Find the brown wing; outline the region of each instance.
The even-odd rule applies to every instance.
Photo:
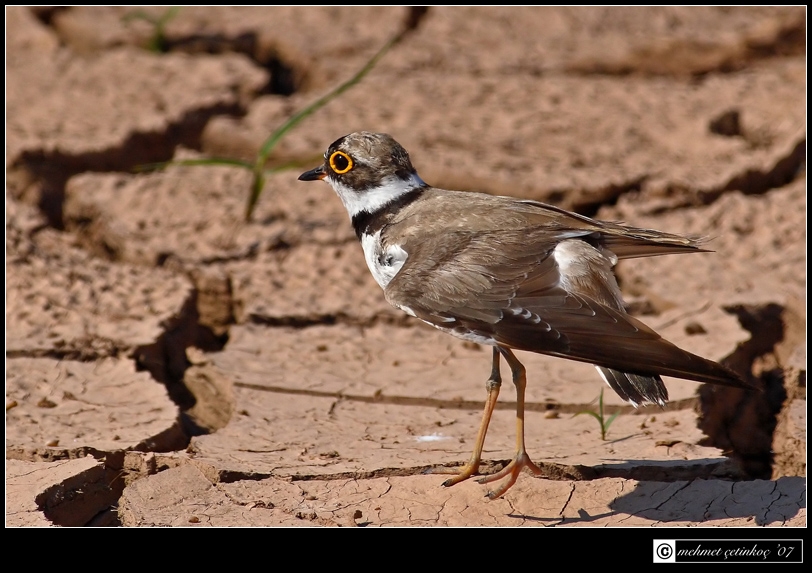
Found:
[[[404,247],[409,256],[403,266],[385,290],[387,301],[400,308],[406,307],[422,320],[459,333],[468,332],[493,339],[504,346],[587,362],[621,371],[647,375],[661,374],[707,382],[741,385],[740,378],[724,367],[682,350],[663,339],[647,326],[626,314],[616,299],[610,260],[585,241],[570,238],[579,248],[603,261],[603,267],[577,281],[563,276],[553,251],[561,239],[559,231],[541,227],[522,233],[506,230],[448,231],[408,242]]]
[[[594,245],[609,251],[619,259],[694,252],[711,252],[700,247],[706,240],[702,237],[677,235],[656,230],[639,228],[613,222],[595,220],[554,206],[531,200],[525,200],[512,203],[512,208],[519,208],[530,218],[542,217],[553,229],[560,229],[562,235],[569,232],[569,236],[578,236]]]

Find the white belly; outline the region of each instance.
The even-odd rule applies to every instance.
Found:
[[[455,337],[466,341],[484,345],[496,346],[497,344],[496,340],[490,336],[483,335],[479,335],[469,331],[458,332],[451,328],[448,328],[423,320],[428,324],[442,331]]]

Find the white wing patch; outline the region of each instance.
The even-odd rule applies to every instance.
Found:
[[[610,252],[611,257],[607,256],[584,241],[573,239],[568,239],[559,243],[553,251],[553,255],[560,272],[560,286],[569,292],[576,292],[583,291],[585,285],[598,281],[608,290],[618,308],[623,308],[623,299],[612,269],[618,259]]]
[[[398,245],[390,245],[385,248],[381,245],[380,238],[380,230],[373,235],[364,234],[361,238],[361,243],[364,253],[366,262],[374,278],[383,290],[396,275],[405,262],[409,254]]]

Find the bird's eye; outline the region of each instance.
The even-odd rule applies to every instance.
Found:
[[[345,153],[341,151],[336,151],[330,156],[329,163],[334,172],[338,174],[345,174],[353,168],[353,160]]]

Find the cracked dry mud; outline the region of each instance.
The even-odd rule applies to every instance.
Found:
[[[6,242],[6,524],[13,526],[391,526],[802,526],[806,524],[806,138],[805,8],[475,8],[433,7],[362,82],[285,135],[270,160],[302,167],[270,176],[251,223],[242,221],[250,177],[227,167],[174,167],[158,172],[135,172],[144,163],[209,155],[249,159],[282,121],[354,73],[414,13],[403,7],[185,7],[167,24],[164,54],[144,49],[152,29],[144,20],[122,20],[131,7],[7,7]],[[636,411],[607,391],[608,412],[620,411],[603,442],[594,418],[573,415],[595,405],[602,383],[590,365],[523,353],[528,372],[527,445],[543,476],[524,474],[502,500],[486,501],[484,487],[471,480],[447,489],[425,469],[467,461],[481,414],[490,353],[417,323],[389,306],[368,272],[343,208],[328,186],[296,182],[336,137],[361,129],[389,132],[408,149],[422,177],[432,185],[536,199],[598,217],[679,233],[709,235],[715,253],[623,261],[617,271],[630,311],[676,344],[753,376],[765,392],[743,393],[668,378],[670,405]],[[485,471],[495,471],[513,457],[515,397],[506,383],[485,444]]]

